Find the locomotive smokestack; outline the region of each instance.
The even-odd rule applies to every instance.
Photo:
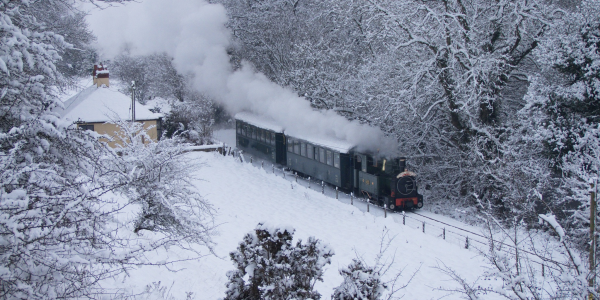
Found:
[[[400,157],[399,160],[399,165],[400,171],[401,173],[405,171],[406,169],[406,158],[404,157]]]

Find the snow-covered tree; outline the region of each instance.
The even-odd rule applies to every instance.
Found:
[[[180,101],[184,101],[189,91],[186,87],[186,78],[176,71],[172,63],[172,58],[163,53],[158,53],[142,56],[133,56],[125,53],[116,57],[111,63],[111,76],[118,79],[126,85],[121,88],[121,91],[127,94],[132,94],[129,85],[134,80],[136,84],[136,98],[142,103],[155,97],[161,97],[167,99],[172,99]]]
[[[572,217],[565,227],[568,232],[578,236],[580,245],[585,245],[588,239],[586,230],[579,230],[589,223],[589,184],[599,177],[600,159],[598,125],[600,118],[600,6],[597,1],[585,1],[572,11],[560,12],[565,15],[550,28],[547,35],[540,42],[538,48],[534,53],[542,71],[531,77],[531,82],[525,99],[528,103],[521,112],[529,118],[530,128],[536,129],[529,136],[545,147],[543,153],[551,163],[554,173],[554,177],[562,180],[561,185],[548,195],[557,195],[553,200],[548,198],[550,205]]]
[[[231,258],[236,266],[236,270],[227,272],[228,280],[225,300],[244,299],[320,299],[321,295],[314,289],[314,284],[318,281],[322,281],[323,267],[329,263],[333,252],[328,246],[319,240],[311,237],[304,244],[300,239],[294,246],[292,242],[294,230],[273,227],[263,224],[258,224],[254,232],[248,233],[238,247],[237,251],[230,253]]]
[[[599,287],[597,282],[590,286],[588,280],[594,276],[589,270],[585,253],[578,252],[574,249],[576,245],[572,237],[568,236],[563,228],[552,213],[538,215],[542,228],[550,229],[549,232],[537,231],[526,231],[521,220],[515,218],[510,226],[506,226],[489,214],[485,216],[487,220],[487,235],[489,246],[488,250],[479,252],[489,262],[490,268],[482,277],[470,283],[456,271],[442,264],[437,268],[460,286],[456,288],[440,288],[445,291],[461,294],[472,300],[481,299],[485,295],[494,294],[504,299],[516,300],[535,299],[587,299],[590,294],[595,298]],[[500,286],[495,285],[500,282]]]
[[[59,66],[62,53],[75,48],[53,27],[61,24],[48,24],[56,14],[43,15],[43,7],[60,7],[74,10],[76,2],[59,0],[23,1],[0,1],[0,112],[0,237],[0,297],[4,299],[44,299],[93,297],[106,291],[99,283],[103,280],[117,276],[134,266],[150,263],[144,253],[169,245],[185,246],[190,242],[209,243],[208,232],[192,232],[190,227],[200,224],[192,212],[204,215],[203,204],[185,182],[186,174],[177,172],[184,170],[177,156],[167,143],[153,148],[157,152],[150,154],[130,148],[126,156],[120,155],[99,141],[94,133],[74,129],[71,123],[59,119],[51,110],[61,105],[55,96],[58,85],[65,79]],[[138,196],[144,192],[141,182],[154,188],[152,201],[161,201],[167,214],[178,215],[175,222],[160,222],[154,227],[150,226],[151,220],[146,221],[144,212],[155,208]],[[129,208],[142,211],[136,223],[125,219],[120,212]],[[164,237],[155,240],[136,234],[137,230],[152,228]],[[160,170],[144,169],[140,161],[141,157],[160,160],[154,164]],[[172,190],[170,184],[179,189]]]

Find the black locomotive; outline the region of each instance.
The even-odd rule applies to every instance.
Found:
[[[416,182],[416,174],[406,170],[405,158],[390,158],[371,153],[359,153],[354,146],[342,141],[324,140],[318,140],[289,132],[284,132],[284,128],[272,123],[266,122],[249,113],[238,113],[236,117],[236,144],[237,148],[255,157],[261,158],[284,166],[302,175],[328,183],[341,189],[363,195],[370,200],[382,206],[386,204],[389,209],[402,209],[421,208],[423,204],[423,196],[419,194]]]

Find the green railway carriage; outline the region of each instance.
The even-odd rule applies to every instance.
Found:
[[[263,122],[257,122],[254,116],[247,114],[238,114],[236,117],[236,147],[242,150],[246,153],[254,157],[272,162],[277,164],[286,165],[285,137],[282,128],[275,125]]]
[[[350,153],[351,149],[347,147],[337,147],[316,142],[312,142],[287,135],[287,155],[287,166],[291,169],[310,177],[336,186],[346,190],[351,190],[353,187],[353,177],[352,170],[353,166],[352,157]]]

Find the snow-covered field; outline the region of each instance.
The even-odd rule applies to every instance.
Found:
[[[224,296],[227,281],[226,272],[234,267],[227,254],[235,249],[244,235],[250,231],[261,221],[277,226],[288,226],[296,229],[295,238],[304,240],[311,235],[328,243],[335,252],[331,265],[327,265],[323,283],[319,282],[316,287],[325,299],[329,298],[333,289],[343,280],[337,271],[351,262],[358,254],[371,264],[379,252],[382,235],[386,230],[393,239],[391,246],[385,255],[391,260],[395,256],[394,269],[388,276],[403,269],[402,283],[408,280],[413,273],[417,272],[411,283],[399,293],[407,295],[403,299],[439,299],[449,293],[436,289],[440,287],[450,288],[458,286],[435,267],[445,265],[472,282],[485,272],[485,262],[474,251],[466,250],[463,246],[423,233],[420,229],[402,225],[397,219],[364,212],[359,207],[350,205],[300,185],[296,185],[276,174],[272,174],[270,168],[261,169],[233,158],[211,153],[196,152],[188,154],[203,164],[194,175],[199,178],[196,183],[198,189],[216,210],[215,220],[218,225],[218,235],[214,236],[216,256],[210,255],[196,260],[173,264],[171,269],[181,269],[175,273],[163,267],[142,267],[110,285],[123,287],[132,292],[142,290],[146,285],[160,281],[162,285],[170,288],[169,293],[178,299],[185,299],[185,292],[193,292],[196,299],[218,299]],[[176,259],[185,257],[185,253],[172,249],[166,253],[156,254],[156,259]],[[459,295],[453,295],[445,299],[456,299]]]

